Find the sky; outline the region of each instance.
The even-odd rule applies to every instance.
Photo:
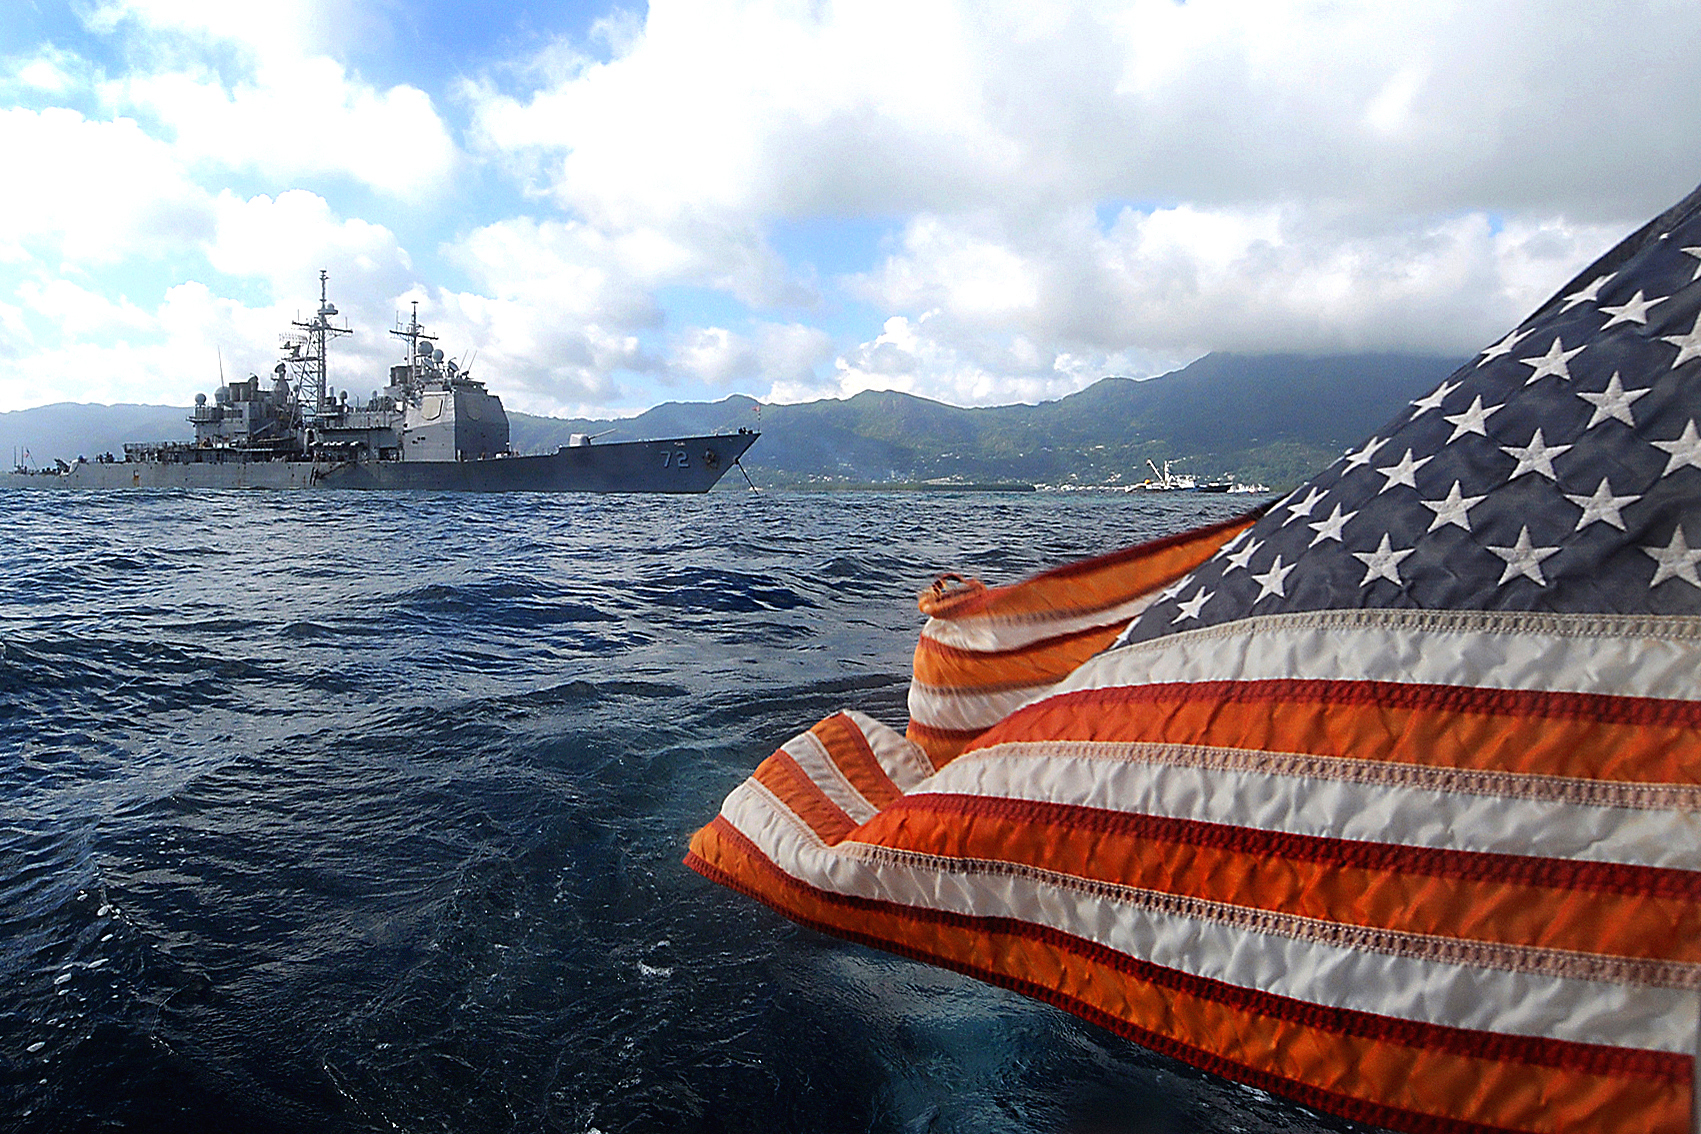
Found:
[[[657,0],[647,6],[577,0],[267,0],[6,0],[0,27],[0,412],[62,401],[185,405],[227,377],[270,372],[284,326],[317,307],[320,270],[354,334],[337,342],[330,384],[369,394],[400,347],[386,332],[418,301],[421,320],[513,410],[597,418],[737,392],[783,403],[893,388],[963,406],[1038,401],[1070,394],[1107,375],[1155,376],[1211,351],[1472,353],[1500,336],[1616,240],[1701,182],[1701,4],[1683,2],[1402,4],[1267,0],[1013,0]]]

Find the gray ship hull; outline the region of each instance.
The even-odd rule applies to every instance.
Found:
[[[179,455],[203,458],[75,464],[67,472],[11,473],[0,477],[2,487],[53,489],[317,489],[488,492],[703,493],[713,487],[760,435],[752,431],[734,434],[571,446],[549,455],[500,457],[467,461],[362,461],[331,464],[301,460],[243,460],[239,453],[194,452]]]

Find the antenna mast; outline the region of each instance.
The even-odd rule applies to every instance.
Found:
[[[420,324],[417,317],[418,301],[412,301],[412,310],[409,323],[405,328],[390,330],[391,334],[408,341],[405,396],[410,400],[416,397],[422,388],[428,373],[433,367],[429,355],[420,350],[420,343],[436,341],[437,336],[428,334]]]
[[[287,363],[295,373],[298,396],[304,417],[313,420],[334,411],[327,394],[328,360],[328,342],[333,337],[352,333],[352,328],[332,326],[329,319],[338,313],[337,308],[329,302],[327,294],[328,273],[322,269],[320,273],[321,303],[314,317],[310,321],[293,320],[291,326],[297,329],[282,336]]]

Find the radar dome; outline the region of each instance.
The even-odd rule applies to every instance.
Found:
[[[440,348],[432,350],[432,360],[437,363],[442,363],[444,359],[444,353]]]
[[[195,396],[195,404],[197,407],[204,406],[207,401],[206,393],[197,393]]]

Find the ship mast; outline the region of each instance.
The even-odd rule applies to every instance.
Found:
[[[339,313],[327,296],[328,272],[320,271],[321,303],[314,317],[308,321],[293,320],[291,326],[298,329],[283,336],[288,359],[296,371],[299,399],[305,418],[314,419],[333,411],[328,404],[328,342],[331,337],[353,333],[351,328],[333,326],[329,319]]]
[[[423,342],[434,342],[437,336],[426,333],[417,318],[418,300],[412,301],[412,311],[408,325],[402,329],[393,329],[389,333],[407,341],[407,362],[406,395],[411,401],[423,387],[425,377],[428,369],[427,356],[423,356],[419,346]]]

